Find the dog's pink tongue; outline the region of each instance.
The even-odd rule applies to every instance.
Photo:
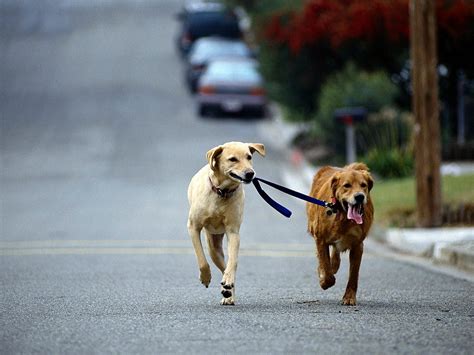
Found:
[[[363,222],[362,216],[358,211],[356,207],[356,206],[349,205],[348,208],[347,218],[350,220],[354,220],[357,224],[362,224]]]

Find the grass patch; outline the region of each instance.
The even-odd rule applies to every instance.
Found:
[[[408,178],[376,181],[371,194],[375,207],[376,214],[375,219],[376,223],[388,226],[396,225],[399,226],[414,226],[414,212],[416,203],[415,186],[415,180],[413,176]],[[442,176],[442,194],[443,204],[459,205],[470,204],[474,204],[474,174],[469,174],[458,176]]]

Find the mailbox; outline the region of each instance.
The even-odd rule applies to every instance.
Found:
[[[345,126],[346,140],[346,160],[348,164],[356,161],[356,155],[355,132],[354,125],[355,123],[365,121],[367,116],[367,109],[363,107],[347,107],[345,108],[337,109],[334,113],[334,117],[338,122],[342,122]]]
[[[345,107],[347,108],[336,109],[334,113],[334,118],[338,121],[342,122],[345,124],[353,124],[359,122],[365,121],[367,116],[367,109],[363,107]]]

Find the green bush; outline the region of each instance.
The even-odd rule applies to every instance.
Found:
[[[366,123],[360,124],[357,128],[358,151],[364,156],[362,160],[367,163],[370,168],[381,177],[386,178],[404,177],[412,174],[413,170],[414,162],[412,142],[413,122],[413,117],[409,114],[401,114],[395,109],[386,108],[375,114],[370,115]]]
[[[361,106],[366,108],[370,112],[378,112],[384,107],[389,106],[393,106],[398,93],[398,89],[390,80],[389,76],[384,72],[375,72],[371,73],[358,70],[354,64],[350,63],[341,71],[330,77],[323,85],[318,100],[318,111],[314,118],[314,127],[316,134],[320,137],[338,154],[344,154],[345,148],[345,136],[343,124],[339,123],[334,120],[334,111],[339,108],[354,106]]]
[[[367,154],[363,160],[370,168],[374,172],[378,175],[384,178],[398,178],[411,175],[413,171],[414,161],[413,155],[405,150],[394,148],[374,148]]]
[[[401,113],[396,109],[388,107],[383,109],[376,113],[369,115],[367,121],[356,126],[356,129],[358,150],[361,154],[365,154],[375,148],[385,147],[386,148],[398,148],[411,149],[412,134],[414,123],[414,119],[412,115],[408,113]]]
[[[410,115],[402,114],[393,107],[399,90],[391,81],[387,74],[383,72],[374,72],[370,73],[358,70],[353,64],[348,64],[344,70],[330,77],[328,81],[323,85],[319,98],[318,109],[314,125],[316,133],[336,154],[335,161],[345,154],[345,134],[343,124],[335,121],[334,116],[334,111],[339,108],[355,106],[365,107],[369,113],[367,120],[356,125],[356,141],[358,154],[376,174],[384,178],[401,177],[409,175],[413,172],[414,160],[411,147],[413,120]]]

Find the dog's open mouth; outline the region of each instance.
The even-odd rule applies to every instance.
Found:
[[[235,179],[239,181],[244,183],[245,184],[250,184],[252,180],[252,179],[247,180],[232,172],[229,175]]]
[[[364,208],[362,203],[354,204],[350,204],[345,201],[343,202],[344,206],[344,207],[347,212],[347,219],[349,220],[353,220],[358,224],[362,224],[363,220]]]

